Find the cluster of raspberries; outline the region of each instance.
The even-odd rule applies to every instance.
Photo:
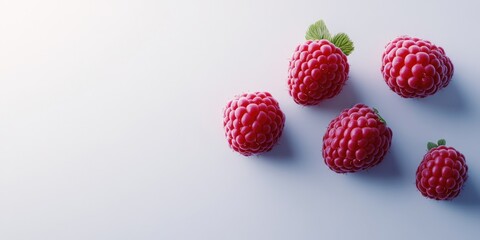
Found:
[[[349,66],[347,56],[355,49],[347,34],[341,33],[331,36],[323,21],[319,21],[309,27],[306,36],[307,41],[297,46],[289,63],[287,84],[289,94],[297,104],[306,106],[319,104],[323,100],[333,98],[340,93],[348,78]],[[351,173],[371,168],[382,162],[391,146],[393,133],[377,110],[360,103],[343,111],[329,123],[323,137],[322,156],[327,167],[337,173]],[[393,40],[386,45],[382,58],[381,72],[386,83],[391,90],[404,98],[422,98],[432,95],[449,84],[452,78],[454,70],[452,63],[446,55],[444,50],[428,41],[413,37],[403,36]],[[285,122],[285,116],[278,103],[269,92],[252,92],[239,95],[227,103],[223,113],[223,124],[226,138],[230,147],[235,151],[245,156],[257,154],[269,151],[276,145],[282,134]],[[444,139],[434,143],[428,143],[428,150],[419,165],[416,174],[416,185],[421,194],[432,199],[443,200],[453,199],[459,194],[467,177],[468,168],[464,155],[452,147],[447,147]]]

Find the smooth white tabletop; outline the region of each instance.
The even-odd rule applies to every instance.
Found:
[[[235,239],[477,239],[480,234],[480,164],[478,136],[480,132],[480,33],[476,27],[480,20],[476,1],[305,1],[194,1],[160,0],[14,1],[0,0],[0,239],[10,240]],[[303,107],[294,103],[286,87],[288,62],[296,45],[302,43],[308,25],[323,18],[332,33],[344,32],[349,34],[357,49],[349,56],[350,78],[339,96],[313,107]],[[360,102],[376,107],[393,130],[393,145],[383,163],[368,171],[345,175],[335,174],[326,167],[321,156],[322,137],[329,121],[343,109]],[[380,72],[382,50],[387,42],[400,35],[409,35],[423,38],[443,47],[455,66],[455,74],[450,85],[433,96],[423,99],[402,99],[386,86]],[[222,108],[234,95],[249,91],[270,91],[279,102],[287,117],[284,133],[277,147],[268,154],[246,158],[228,148],[222,127]],[[426,150],[426,142],[441,139],[465,154],[469,167],[469,178],[460,196],[453,201],[441,202],[423,198],[415,187],[415,171]]]

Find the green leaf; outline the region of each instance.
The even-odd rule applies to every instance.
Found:
[[[387,124],[384,118],[381,116],[376,108],[372,108],[374,112],[382,123]]]
[[[348,56],[354,49],[354,47],[353,43],[350,39],[347,34],[343,33],[339,33],[334,36],[331,42],[336,46],[341,49],[344,54]]]
[[[331,35],[323,20],[319,20],[310,26],[306,34],[305,38],[308,40],[317,40],[326,39],[330,41],[331,37]]]
[[[438,146],[446,145],[446,140],[445,139],[442,139],[438,140],[437,145],[438,143]]]
[[[350,39],[347,34],[343,33],[339,33],[332,37],[324,21],[320,20],[310,26],[306,34],[305,38],[308,40],[319,40],[324,39],[328,40],[336,46],[341,49],[344,54],[348,56],[354,49],[353,43]]]
[[[432,142],[428,142],[427,145],[427,149],[430,150],[433,148],[438,147],[438,145]]]

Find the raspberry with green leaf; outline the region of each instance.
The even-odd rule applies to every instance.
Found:
[[[363,104],[357,104],[351,108],[343,110],[336,118],[331,121],[324,135],[322,153],[325,163],[333,172],[342,173],[355,172],[373,167],[381,162],[390,148],[392,139],[392,131],[387,125],[385,120],[381,117],[376,109]]]
[[[445,139],[441,139],[437,143],[429,142],[427,145],[428,151],[419,165],[416,174],[416,186],[423,196],[437,200],[450,200],[458,196],[467,178],[468,167],[464,155],[452,147],[447,147]]]
[[[293,55],[289,63],[288,78],[288,85],[289,93],[297,104],[304,105],[317,105],[323,100],[334,97],[340,93],[348,77],[349,67],[347,57],[354,49],[353,43],[345,33],[340,33],[332,36],[326,26],[324,21],[320,20],[310,26],[306,34],[307,41],[297,46]]]

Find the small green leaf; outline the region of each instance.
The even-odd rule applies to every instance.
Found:
[[[446,140],[445,139],[442,139],[438,140],[437,145],[438,143],[438,146],[446,145]]]
[[[374,112],[382,123],[387,124],[384,118],[381,116],[376,108],[372,108]]]
[[[427,149],[430,150],[433,148],[438,147],[438,145],[432,142],[428,142],[427,145]]]
[[[331,35],[323,20],[319,20],[310,26],[306,34],[305,38],[308,40],[317,40],[326,39],[330,41],[331,37]]]
[[[343,33],[339,33],[334,36],[331,42],[336,46],[341,49],[344,54],[348,56],[354,50],[354,46],[352,41],[350,39],[347,34]]]

